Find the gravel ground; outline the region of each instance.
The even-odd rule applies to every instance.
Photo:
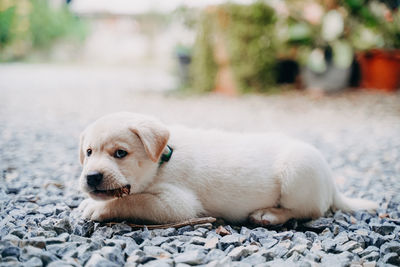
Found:
[[[0,79],[0,187],[0,266],[183,266],[192,265],[227,266],[400,266],[400,252],[400,95],[383,95],[359,92],[317,99],[298,93],[289,93],[272,96],[247,96],[231,99],[214,96],[183,96],[168,94],[139,92],[126,88],[101,87],[97,90],[80,86],[77,80],[72,88],[58,89],[36,83],[29,89],[30,80],[20,80],[25,86],[12,86],[12,81],[3,75]],[[255,228],[248,225],[229,225],[220,220],[216,223],[161,230],[133,229],[123,222],[112,226],[81,220],[75,209],[84,198],[77,185],[80,168],[77,157],[78,133],[92,120],[106,113],[127,110],[155,115],[168,123],[180,123],[190,126],[242,131],[280,131],[311,143],[321,150],[332,167],[337,184],[347,196],[371,198],[381,204],[376,214],[361,212],[350,214],[338,212],[313,221],[290,221],[284,225],[271,228]],[[230,234],[217,234],[216,230],[221,224]],[[58,77],[48,76],[55,85]]]

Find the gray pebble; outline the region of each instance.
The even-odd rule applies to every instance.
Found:
[[[188,264],[193,265],[203,264],[205,259],[205,253],[201,250],[193,250],[185,252],[184,252],[174,257],[174,261],[177,263],[184,263]]]

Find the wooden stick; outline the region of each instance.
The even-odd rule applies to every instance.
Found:
[[[174,223],[155,225],[142,225],[140,224],[124,223],[135,229],[147,227],[147,229],[151,230],[154,229],[178,228],[189,225],[193,225],[209,223],[214,223],[216,220],[216,218],[210,217],[205,217],[201,218],[195,218],[180,222]],[[106,225],[111,226],[119,223],[115,222],[110,222]]]

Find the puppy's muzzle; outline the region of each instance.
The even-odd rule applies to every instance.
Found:
[[[86,177],[88,186],[93,187],[99,186],[103,179],[103,174],[99,172],[95,171],[91,171],[93,172],[89,172]]]

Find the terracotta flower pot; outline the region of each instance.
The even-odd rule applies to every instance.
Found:
[[[387,51],[385,50],[370,50],[372,51],[363,52],[358,54],[357,58],[360,64],[361,78],[360,87],[373,90],[380,90],[388,92],[392,92],[397,90],[400,86],[400,50]]]

